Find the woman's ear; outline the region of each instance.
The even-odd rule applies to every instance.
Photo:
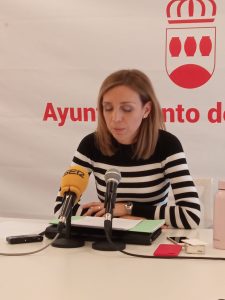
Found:
[[[144,105],[144,113],[143,118],[147,118],[151,110],[151,102],[150,101],[148,102]]]

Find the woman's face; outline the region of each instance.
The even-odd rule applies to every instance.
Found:
[[[103,113],[107,127],[110,132],[117,141],[122,144],[130,144],[134,142],[137,133],[143,119],[147,117],[151,109],[151,103],[149,102],[143,105],[140,98],[139,94],[127,86],[122,85],[113,88],[108,91],[104,94],[102,103],[103,107]]]

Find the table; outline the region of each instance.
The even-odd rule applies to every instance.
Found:
[[[127,256],[119,252],[105,252],[93,250],[90,242],[86,242],[85,247],[73,249],[65,249],[50,247],[39,253],[32,255],[16,257],[0,256],[0,291],[1,299],[34,300],[40,299],[57,300],[73,299],[84,300],[96,299],[101,300],[129,299],[180,300],[212,300],[225,299],[225,261],[200,260],[150,259],[138,258]],[[208,229],[188,230],[164,229],[161,235],[151,246],[127,245],[126,251],[142,254],[152,254],[159,243],[170,243],[165,238],[170,235],[186,235],[204,240],[209,243],[206,247],[206,256],[225,257],[225,250],[212,249],[212,230]],[[10,245],[0,238],[0,252],[18,252],[31,251],[39,248],[50,241],[46,239],[41,243]],[[47,221],[40,221],[40,225],[47,226]],[[0,227],[6,219],[0,218]],[[34,220],[26,220],[29,225]]]

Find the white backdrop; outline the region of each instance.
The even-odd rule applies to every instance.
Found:
[[[152,81],[161,104],[164,109],[170,108],[174,110],[182,106],[183,112],[175,115],[174,121],[167,113],[167,129],[179,137],[185,150],[192,176],[214,177],[215,181],[225,177],[224,152],[225,148],[225,83],[225,40],[224,36],[225,20],[225,1],[216,0],[216,14],[212,22],[206,22],[202,19],[196,24],[192,19],[200,17],[198,1],[193,1],[195,5],[193,18],[188,10],[188,4],[181,9],[181,17],[192,22],[186,23],[170,23],[165,12],[170,1],[130,0],[41,0],[37,1],[19,0],[0,0],[0,136],[1,140],[0,151],[0,216],[48,217],[52,216],[55,198],[62,174],[69,166],[75,150],[81,138],[88,133],[94,130],[96,125],[95,116],[96,101],[99,87],[104,78],[112,72],[122,68],[137,68],[148,74]],[[196,63],[203,66],[203,59],[208,59],[208,71],[212,73],[212,77],[199,87],[182,87],[173,82],[169,76],[176,63],[183,65],[187,63]],[[186,38],[196,36],[198,48],[201,36],[209,36],[211,32],[212,49],[209,57],[200,57],[198,50],[193,56],[185,55],[183,43]],[[177,35],[182,43],[182,51],[178,57],[169,56],[169,38]],[[209,1],[205,0],[205,17],[212,18],[213,10]],[[215,111],[209,119],[208,111],[218,103],[222,108],[221,117]],[[177,19],[177,1],[171,6],[170,19]],[[85,197],[85,201],[94,200],[92,185]],[[88,108],[92,109],[84,120],[84,111]],[[72,122],[69,112],[73,112],[77,120]],[[199,113],[199,119],[194,120],[195,112]],[[216,29],[216,37],[212,34]]]

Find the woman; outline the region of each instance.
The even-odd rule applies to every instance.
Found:
[[[165,130],[161,108],[149,79],[145,74],[138,70],[120,70],[109,75],[104,81],[100,89],[98,100],[98,123],[96,132],[87,135],[81,142],[73,159],[73,164],[78,164],[84,166],[95,175],[97,193],[100,201],[93,201],[82,206],[86,211],[85,215],[103,216],[105,212],[104,206],[105,188],[104,174],[108,170],[114,168],[121,172],[121,180],[118,186],[116,203],[113,213],[114,217],[132,218],[165,219],[166,225],[177,228],[196,228],[200,222],[200,204],[197,192],[189,172],[184,152],[181,144],[177,138]],[[171,185],[175,200],[175,205],[168,207],[168,193]],[[59,208],[61,199],[59,197],[57,208]]]

